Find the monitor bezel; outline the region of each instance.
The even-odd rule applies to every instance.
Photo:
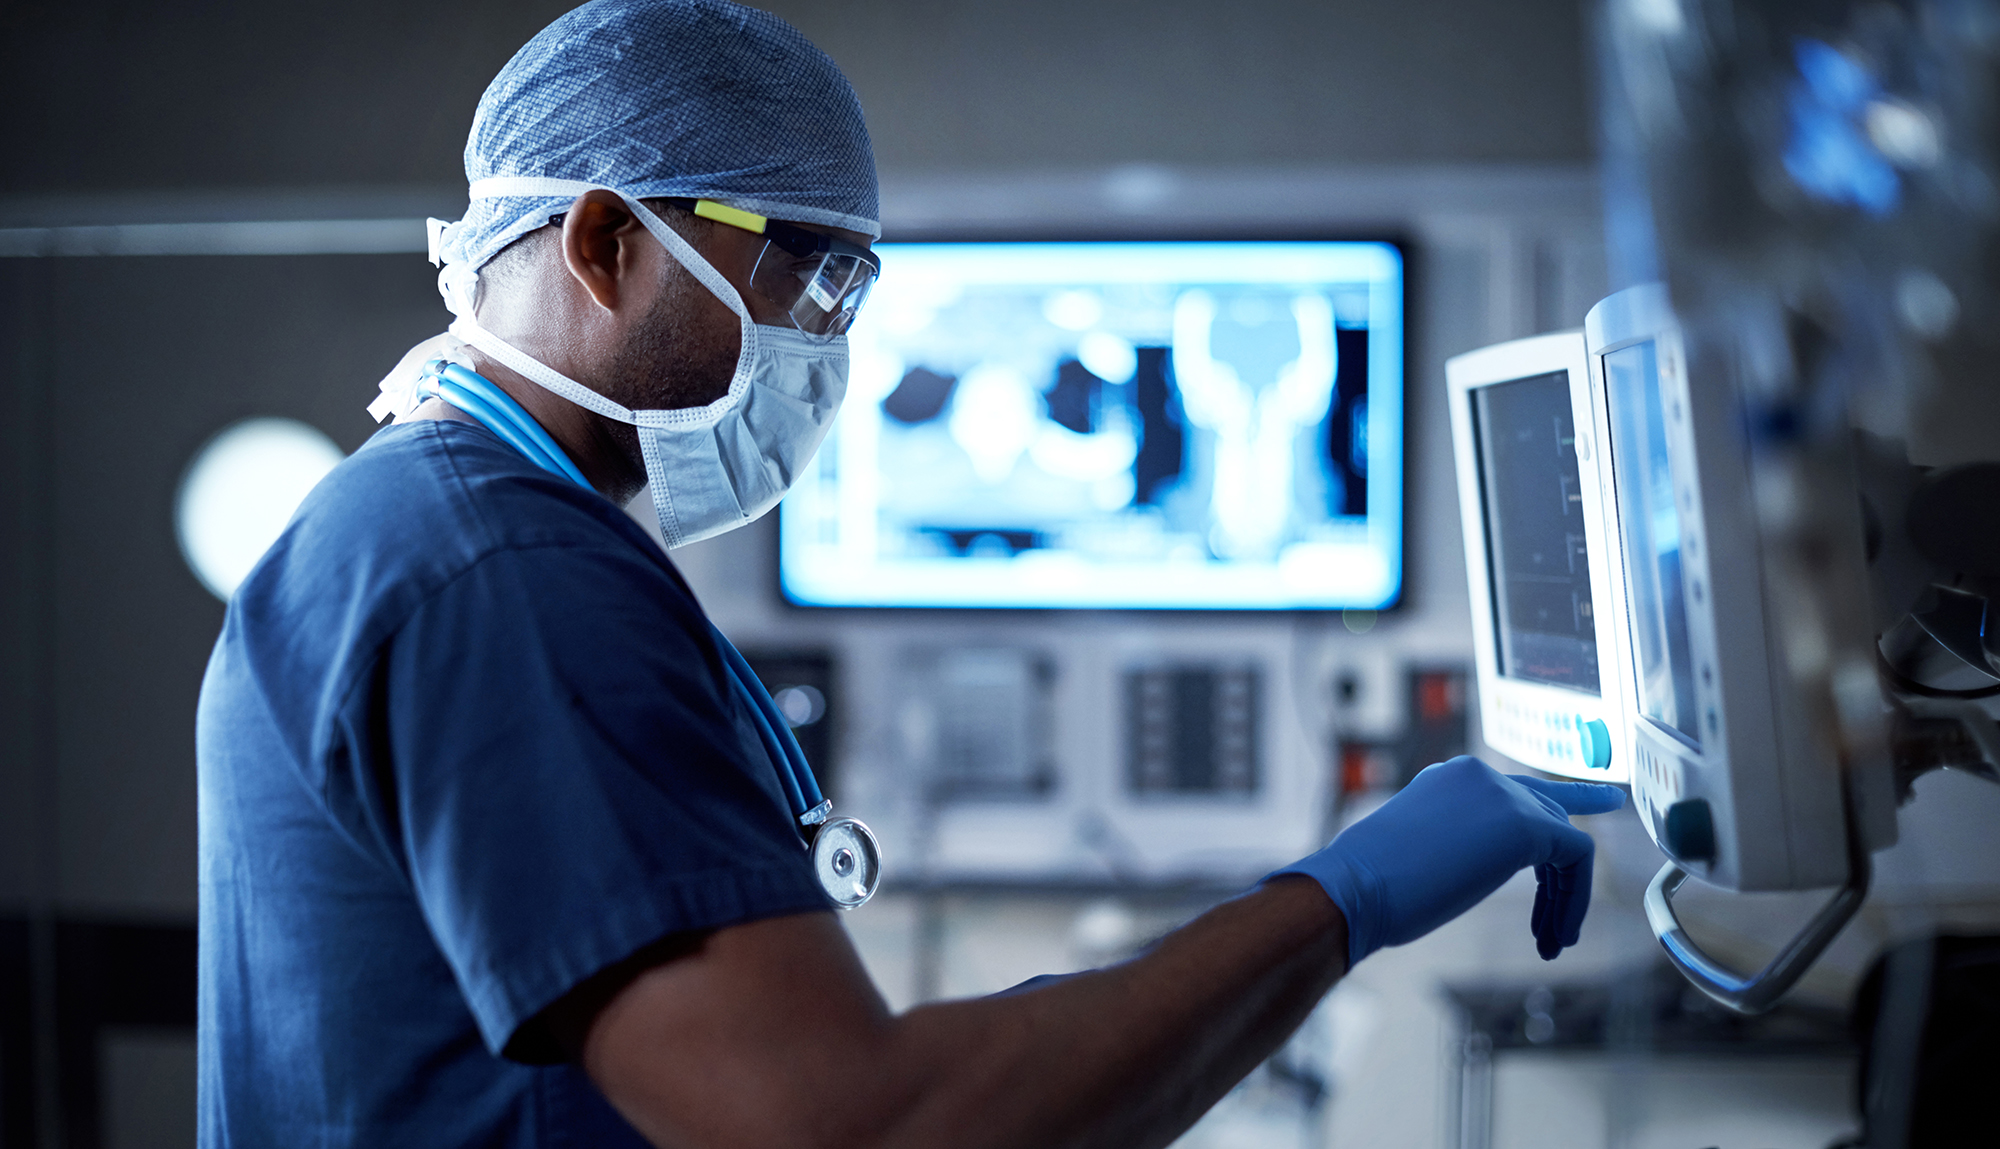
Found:
[[[1622,661],[1623,614],[1611,605],[1602,484],[1597,473],[1598,443],[1584,335],[1579,329],[1515,340],[1453,357],[1445,367],[1464,545],[1482,736],[1489,747],[1537,770],[1558,775],[1621,784],[1629,782],[1630,755],[1619,676],[1611,669]],[[1594,625],[1598,647],[1599,694],[1506,676],[1500,673],[1497,624],[1477,429],[1472,409],[1474,392],[1557,372],[1567,375],[1573,423],[1577,437],[1581,511],[1592,557],[1590,581],[1595,604]],[[1541,747],[1529,741],[1514,716],[1565,713],[1603,721],[1611,738],[1612,758],[1607,769],[1589,768],[1572,756],[1553,753],[1545,747],[1555,732],[1544,735]]]
[[[1409,608],[1411,598],[1410,543],[1410,367],[1418,340],[1413,302],[1417,297],[1419,249],[1406,232],[1394,228],[1341,230],[1148,226],[1130,228],[1108,225],[1085,228],[1054,227],[926,228],[880,241],[893,244],[1162,243],[1374,243],[1394,249],[1400,262],[1401,357],[1398,366],[1397,488],[1398,520],[1394,531],[1396,579],[1393,595],[1375,607],[1301,606],[1190,606],[845,604],[805,601],[794,597],[784,582],[782,502],[771,512],[770,560],[766,565],[767,586],[782,611],[796,615],[917,616],[936,619],[1005,617],[1010,619],[1061,618],[1096,615],[1204,619],[1254,618],[1287,619],[1353,614],[1395,617]]]

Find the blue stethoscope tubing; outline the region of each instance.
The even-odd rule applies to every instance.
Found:
[[[587,489],[591,486],[560,446],[511,396],[482,376],[457,363],[435,359],[427,365],[423,390],[458,407],[541,468],[566,477]],[[721,653],[737,695],[747,704],[787,799],[803,824],[825,820],[827,803],[787,719],[733,643],[710,623],[708,627]]]
[[[470,414],[489,430],[543,468],[562,475],[587,488],[591,485],[553,438],[510,395],[483,377],[459,364],[446,361],[431,361],[434,373],[427,375],[427,390]]]
[[[739,691],[750,703],[752,716],[759,727],[762,738],[775,761],[782,761],[786,767],[777,772],[794,810],[803,818],[827,803],[788,721],[740,652],[711,622],[710,627]]]

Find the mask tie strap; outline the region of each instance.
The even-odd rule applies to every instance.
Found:
[[[471,316],[459,316],[449,328],[449,333],[467,344],[489,355],[507,367],[552,392],[578,405],[617,422],[636,425],[638,420],[630,409],[587,388],[528,355],[482,327]]]
[[[426,226],[428,260],[435,267],[443,267],[442,244],[447,230],[451,225],[448,221],[427,217]]]
[[[668,423],[698,425],[712,421],[741,401],[749,387],[757,358],[759,338],[757,327],[736,287],[658,215],[633,196],[621,190],[585,181],[543,177],[495,176],[473,181],[468,188],[469,199],[574,197],[597,189],[618,195],[669,253],[738,317],[741,342],[737,362],[727,395],[704,408],[672,412]],[[622,422],[633,423],[634,419],[609,414],[593,404],[582,402],[562,388],[551,386],[558,394]],[[492,354],[517,371],[523,370],[484,345],[462,334],[466,341]],[[541,376],[521,371],[547,386]]]
[[[747,381],[748,363],[755,345],[755,324],[739,291],[681,236],[635,197],[621,190],[583,181],[548,178],[499,176],[474,181],[469,188],[469,198],[575,196],[594,190],[610,191],[622,199],[641,222],[683,266],[737,315],[743,332],[745,354],[739,356],[738,379]]]

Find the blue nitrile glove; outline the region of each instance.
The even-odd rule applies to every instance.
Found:
[[[1380,808],[1344,831],[1326,848],[1270,876],[1295,872],[1315,879],[1347,918],[1350,967],[1380,947],[1411,942],[1455,917],[1489,895],[1523,867],[1535,866],[1538,888],[1531,925],[1540,955],[1547,961],[1577,942],[1590,897],[1594,842],[1568,821],[1569,815],[1610,812],[1623,806],[1624,793],[1615,786],[1501,775],[1476,758],[1461,756],[1425,769]]]

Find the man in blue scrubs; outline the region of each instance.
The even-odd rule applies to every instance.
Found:
[[[1543,879],[1532,928],[1546,957],[1575,942],[1589,893],[1591,843],[1566,816],[1616,808],[1616,789],[1502,777],[1470,758],[1439,765],[1331,845],[1198,919],[1133,961],[996,996],[889,1012],[821,891],[749,703],[731,687],[720,643],[672,563],[620,509],[650,479],[669,541],[704,537],[766,510],[825,433],[845,374],[840,330],[864,294],[877,213],[873,164],[857,101],[834,65],[781,20],[719,0],[598,0],[556,21],[509,62],[481,102],[465,157],[475,196],[467,217],[436,236],[454,334],[423,346],[384,386],[397,420],[324,481],[233,599],[198,712],[201,839],[201,1141],[204,1146],[1164,1145],[1277,1046],[1350,964],[1455,917],[1526,865]],[[517,403],[547,451],[508,431],[485,400],[415,391],[431,356],[448,356]]]

